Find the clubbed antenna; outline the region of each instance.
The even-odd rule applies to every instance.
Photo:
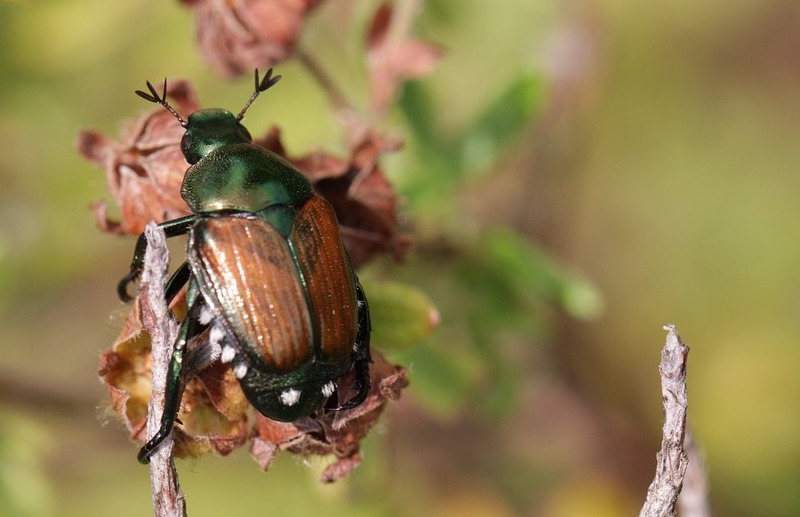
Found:
[[[259,81],[259,73],[257,68],[255,71],[255,91],[247,102],[245,106],[237,116],[237,121],[242,121],[247,110],[257,97],[263,92],[270,88],[280,80],[282,76],[278,75],[272,78],[273,69],[271,67],[267,72],[263,80]]]
[[[188,124],[166,100],[167,85],[167,81],[165,77],[162,94],[160,96],[153,86],[148,80],[146,84],[151,94],[136,89],[135,93],[140,97],[150,102],[162,105],[165,108],[180,121],[181,126],[185,128]]]

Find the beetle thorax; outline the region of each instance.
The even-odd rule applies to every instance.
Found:
[[[235,143],[219,146],[187,170],[183,184],[181,194],[194,213],[211,213],[221,211],[235,211],[255,213],[275,205],[288,205],[298,207],[313,195],[314,191],[310,181],[285,160],[264,148],[250,143]]]

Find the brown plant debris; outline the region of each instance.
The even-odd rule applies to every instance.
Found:
[[[309,13],[321,0],[240,0],[223,2],[211,0],[180,0],[195,14],[195,35],[200,52],[217,73],[228,78],[251,72],[254,68],[266,68],[286,59],[291,55]]]

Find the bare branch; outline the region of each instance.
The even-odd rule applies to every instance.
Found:
[[[178,326],[170,314],[164,295],[164,289],[167,279],[169,259],[165,233],[152,222],[147,225],[145,232],[148,244],[145,254],[139,294],[143,323],[150,335],[152,346],[152,394],[148,409],[147,436],[151,437],[157,432],[164,406],[167,373],[173,345],[177,335]],[[178,482],[177,471],[174,464],[172,440],[169,436],[153,454],[150,459],[150,470],[152,497],[155,517],[180,517],[186,515],[185,501]]]
[[[676,502],[681,490],[688,462],[688,458],[684,448],[687,400],[686,385],[686,359],[690,348],[682,342],[674,325],[664,325],[667,335],[659,368],[661,376],[662,394],[665,416],[661,449],[657,455],[657,464],[655,477],[648,490],[647,498],[638,517],[674,517]]]

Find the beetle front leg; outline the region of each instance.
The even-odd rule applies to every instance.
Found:
[[[183,386],[184,355],[189,341],[194,337],[204,331],[207,326],[200,323],[197,318],[199,311],[199,303],[193,302],[185,320],[181,325],[167,371],[167,379],[164,397],[164,404],[160,427],[156,433],[141,449],[137,457],[138,461],[143,464],[148,464],[151,456],[162,442],[169,436],[176,420],[182,396]]]
[[[142,270],[144,262],[144,254],[147,247],[147,241],[143,232],[138,238],[134,251],[129,273],[124,276],[118,284],[117,289],[118,297],[124,302],[130,302],[133,298],[128,294],[127,287],[129,284],[137,279]],[[184,217],[165,222],[158,225],[164,231],[167,238],[173,237],[187,233],[197,219],[197,215],[190,215]]]
[[[144,259],[144,253],[147,247],[147,241],[143,232],[138,238],[135,248],[133,258],[131,264],[129,273],[122,278],[118,284],[117,289],[118,297],[124,302],[130,302],[132,298],[127,291],[128,284],[134,281],[142,271]]]

